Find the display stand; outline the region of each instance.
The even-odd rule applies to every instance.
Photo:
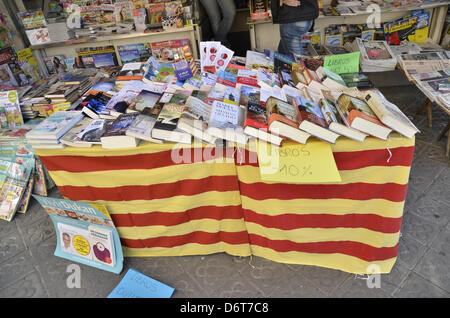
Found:
[[[35,56],[42,69],[46,70],[44,58],[48,56],[60,55],[64,55],[68,58],[75,57],[77,56],[76,49],[95,46],[114,46],[117,56],[119,56],[117,46],[121,45],[147,42],[147,43],[171,40],[186,39],[186,38],[190,40],[191,48],[194,58],[198,58],[198,51],[197,47],[198,43],[197,31],[195,26],[187,26],[182,28],[171,30],[167,30],[163,32],[145,33],[133,32],[125,34],[109,35],[87,40],[88,39],[73,40],[65,42],[50,43],[43,45],[36,45],[31,47],[35,54]]]
[[[410,7],[406,10],[401,8],[396,9],[384,10],[380,11],[380,23],[387,22],[403,16],[416,9],[422,9],[431,11],[430,32],[429,37],[434,43],[439,43],[442,32],[448,7],[450,1],[444,1],[440,3],[431,4],[425,7]],[[279,26],[272,24],[272,19],[258,20],[251,20],[250,17],[247,21],[250,34],[250,50],[257,50],[262,48],[274,50],[277,50],[280,37],[279,30]],[[358,15],[338,16],[320,16],[315,21],[315,30],[320,32],[322,44],[324,40],[326,27],[333,25],[346,24],[366,24],[370,14],[356,14]]]

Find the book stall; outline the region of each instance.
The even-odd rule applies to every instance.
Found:
[[[362,33],[351,41],[322,45],[306,44],[317,53],[290,56],[271,49],[247,50],[245,56],[239,56],[231,49],[216,41],[200,41],[196,57],[189,38],[154,42],[79,48],[74,59],[58,53],[44,61],[48,75],[40,73],[32,51],[16,52],[12,49],[0,56],[10,80],[4,77],[0,91],[0,218],[11,223],[16,213],[26,213],[30,200],[36,200],[48,213],[54,225],[57,239],[55,255],[115,273],[121,272],[124,257],[147,257],[205,255],[224,252],[234,256],[257,256],[281,263],[315,265],[357,274],[367,274],[372,263],[380,267],[380,273],[389,273],[396,262],[404,207],[418,127],[370,81],[368,73],[400,69],[433,101],[448,108],[448,51],[442,47],[418,42],[398,34],[392,23],[386,24],[385,39],[366,38]],[[47,191],[56,185],[64,199],[50,198]],[[417,18],[426,12],[420,9],[413,14]]]

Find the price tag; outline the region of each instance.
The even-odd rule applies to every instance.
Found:
[[[287,183],[307,184],[322,183],[338,183],[342,181],[341,177],[337,168],[330,144],[319,140],[311,140],[306,145],[294,143],[287,143],[281,147],[272,146],[266,142],[256,141],[257,152],[261,178],[264,181]]]

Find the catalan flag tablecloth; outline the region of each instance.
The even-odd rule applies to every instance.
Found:
[[[399,135],[394,135],[386,141],[368,137],[365,142],[361,143],[346,139],[339,139],[332,147],[333,154],[342,179],[339,184],[284,184],[263,182],[260,176],[258,164],[249,162],[254,153],[247,151],[236,163],[244,218],[249,237],[252,254],[278,262],[321,266],[356,273],[390,272],[396,260],[405,198],[414,150],[414,139],[403,138]]]
[[[310,185],[269,183],[261,181],[257,160],[248,160],[257,156],[249,149],[234,148],[216,149],[200,144],[174,149],[172,144],[143,143],[136,148],[107,150],[97,146],[90,148],[68,148],[57,150],[35,149],[64,197],[71,200],[90,202],[106,205],[120,234],[125,257],[201,255],[223,252],[237,256],[255,255],[279,262],[320,266],[356,273],[373,273],[372,263],[382,273],[389,273],[396,260],[400,231],[410,169],[414,151],[414,141],[395,135],[387,141],[367,137],[365,144],[341,138],[331,148],[343,181],[338,184],[324,184]]]
[[[110,213],[121,238],[125,256],[167,256],[202,255],[223,252],[237,256],[250,256],[248,237],[243,218],[238,182],[233,157],[233,149],[215,149],[201,144],[194,147],[188,146],[181,149],[172,149],[173,144],[160,145],[145,142],[135,148],[107,150],[97,146],[90,148],[78,148],[68,147],[62,150],[35,150],[46,167],[64,197],[71,200],[95,203],[105,205]]]

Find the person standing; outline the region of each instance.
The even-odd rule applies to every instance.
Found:
[[[274,24],[280,24],[280,41],[278,51],[285,54],[302,54],[302,36],[312,28],[314,21],[319,15],[319,8],[317,0],[272,0],[271,3],[272,18]]]
[[[200,1],[205,9],[209,18],[214,37],[213,41],[220,41],[222,45],[229,47],[231,46],[227,38],[227,36],[233,24],[234,19],[236,12],[236,8],[234,0],[200,0]]]

